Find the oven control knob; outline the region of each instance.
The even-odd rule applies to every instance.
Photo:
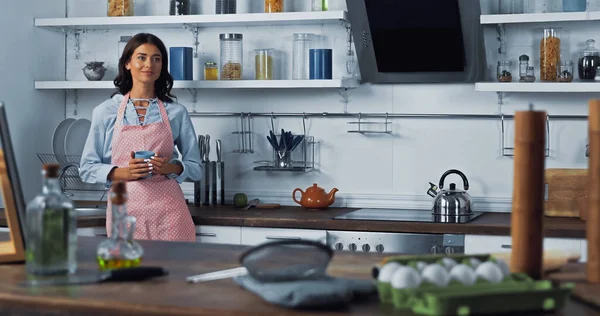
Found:
[[[384,249],[384,246],[381,244],[377,244],[375,248],[377,252],[382,253],[383,253]]]
[[[445,249],[445,253],[449,255],[453,254],[455,253],[455,249],[452,247],[446,247]]]
[[[362,250],[365,252],[369,252],[370,250],[370,246],[368,244],[364,244],[362,247]]]
[[[348,248],[352,251],[356,251],[357,247],[356,244],[352,243],[350,244],[349,244]]]
[[[338,242],[338,243],[335,244],[335,249],[338,250],[343,250],[344,246],[343,248],[343,244]]]
[[[439,246],[435,245],[431,248],[431,253],[433,254],[437,254],[439,252],[438,247]]]

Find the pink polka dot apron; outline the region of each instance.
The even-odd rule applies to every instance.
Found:
[[[195,241],[195,227],[193,222],[181,188],[175,179],[170,179],[163,175],[153,174],[150,178],[127,182],[127,191],[128,195],[127,208],[128,215],[136,217],[136,228],[133,239],[146,240]],[[114,129],[112,144],[112,164],[121,167],[128,167],[132,151],[148,150],[153,151],[160,157],[170,157],[174,149],[174,142],[170,124],[164,104],[159,100],[158,104],[162,120],[163,121],[141,126],[123,126],[125,111],[129,98],[129,93],[124,98],[119,107]],[[106,220],[107,235],[111,237],[112,222],[111,203],[109,198]]]

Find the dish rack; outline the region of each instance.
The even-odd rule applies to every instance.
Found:
[[[61,155],[38,153],[37,155],[43,164],[50,163],[58,163],[61,167],[61,172],[59,176],[61,189],[62,192],[68,195],[74,195],[67,192],[69,191],[102,191],[106,192],[108,188],[103,184],[92,184],[83,182],[79,174],[79,168],[81,157],[81,155]]]
[[[293,172],[308,172],[315,169],[315,149],[317,141],[315,141],[313,136],[305,136],[301,143],[292,151],[291,160],[291,167],[280,167],[277,165],[278,155],[275,149],[272,149],[273,160],[263,160],[253,162],[263,165],[254,167],[254,170],[259,171]],[[280,134],[276,134],[277,138],[281,136]]]

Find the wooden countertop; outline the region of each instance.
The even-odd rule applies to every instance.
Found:
[[[289,316],[312,315],[322,316],[329,315],[412,315],[412,313],[401,313],[393,310],[393,307],[379,304],[375,297],[371,300],[354,304],[348,309],[335,311],[303,312],[283,308],[263,302],[260,298],[236,285],[231,279],[221,280],[198,284],[187,284],[184,277],[238,266],[238,256],[246,248],[242,246],[231,246],[208,244],[146,241],[141,243],[145,250],[144,265],[159,265],[169,270],[170,274],[166,277],[145,282],[127,283],[108,283],[59,287],[24,288],[17,284],[26,278],[23,264],[8,264],[0,265],[0,275],[4,276],[0,290],[0,314],[45,315],[84,315],[88,316],[103,315],[126,315],[130,316],[143,315],[168,315],[172,316],[185,315],[268,315]],[[381,255],[368,253],[336,253],[328,269],[330,275],[342,277],[369,279],[371,266],[381,260]],[[97,244],[103,239],[91,237],[79,237],[78,259],[81,270],[96,270],[94,255]],[[554,315],[572,315],[585,316],[600,315],[600,311],[590,307],[573,299],[568,299],[565,307]]]
[[[463,224],[409,222],[346,220],[333,220],[335,216],[351,212],[356,209],[344,208],[333,208],[323,211],[307,210],[300,207],[283,206],[279,209],[251,209],[246,211],[229,205],[210,207],[197,207],[190,205],[190,211],[196,225],[236,226],[311,229],[386,232],[466,234],[485,235],[495,235],[506,236],[510,235],[511,213],[485,213],[471,222]],[[545,237],[570,238],[585,238],[585,222],[577,218],[568,218],[546,217],[544,224]],[[102,227],[106,224],[104,217],[84,217],[79,220],[79,227]],[[79,205],[94,205],[107,202],[83,201],[77,201]],[[0,216],[0,226],[6,226],[6,222],[3,216]]]

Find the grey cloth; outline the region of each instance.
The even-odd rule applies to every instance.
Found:
[[[318,279],[278,282],[263,283],[253,278],[249,275],[235,277],[234,281],[242,287],[257,295],[267,302],[290,308],[302,309],[321,308],[345,306],[356,298],[377,294],[376,284],[371,280],[366,280],[335,278],[327,276]]]

